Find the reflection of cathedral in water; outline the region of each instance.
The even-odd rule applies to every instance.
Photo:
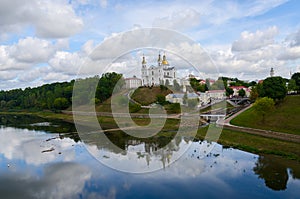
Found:
[[[160,161],[162,162],[164,169],[168,164],[169,166],[173,153],[179,150],[179,145],[183,140],[184,142],[183,138],[176,138],[172,140],[169,143],[164,146],[159,146],[159,142],[147,142],[140,140],[132,140],[132,139],[127,141],[125,150],[129,151],[129,147],[135,146],[139,146],[143,145],[144,150],[142,151],[138,151],[137,154],[138,158],[145,158],[146,162],[149,167],[150,163],[154,157],[160,157]]]

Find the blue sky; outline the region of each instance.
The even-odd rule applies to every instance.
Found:
[[[86,63],[86,57],[99,44],[113,35],[121,34],[125,31],[142,28],[157,27],[174,30],[186,35],[202,46],[208,53],[218,68],[221,75],[236,77],[247,80],[265,79],[269,74],[270,68],[274,66],[275,74],[288,78],[289,74],[300,71],[300,16],[299,12],[300,2],[296,0],[290,1],[283,0],[253,1],[215,1],[211,0],[201,1],[120,1],[98,0],[54,0],[50,1],[34,0],[1,0],[0,5],[0,90],[4,89],[32,87],[51,82],[60,81],[66,81],[76,78],[80,64]],[[94,75],[93,70],[89,70],[85,75]]]

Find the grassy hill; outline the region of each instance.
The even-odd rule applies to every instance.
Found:
[[[235,125],[255,128],[269,130],[294,134],[300,135],[300,96],[287,96],[282,103],[276,106],[275,110],[266,115],[264,124],[262,121],[262,116],[258,114],[251,108],[242,113],[232,120],[231,119],[231,124]]]
[[[173,92],[167,88],[162,89],[159,87],[141,87],[137,89],[136,89],[134,93],[132,94],[131,98],[142,105],[149,105],[155,102],[156,102],[156,96],[160,94],[165,96]]]

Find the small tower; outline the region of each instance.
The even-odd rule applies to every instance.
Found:
[[[160,53],[159,52],[157,63],[158,61],[158,66],[161,66],[162,62]]]
[[[142,63],[142,67],[145,68],[146,68],[146,63],[147,63],[143,54]]]
[[[270,77],[273,77],[275,73],[274,72],[273,66],[270,71]]]
[[[142,85],[147,85],[148,83],[148,74],[147,65],[146,65],[147,63],[143,54],[142,63],[141,73],[142,79]]]

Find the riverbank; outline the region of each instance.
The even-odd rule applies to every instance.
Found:
[[[296,160],[300,162],[300,144],[292,142],[285,141],[272,138],[268,138],[261,136],[257,135],[253,135],[238,131],[234,130],[226,129],[221,129],[222,132],[218,142],[219,143],[227,147],[231,147],[239,149],[245,151],[257,154],[272,154],[287,158],[287,159]],[[69,114],[58,113],[54,113],[49,111],[45,111],[41,112],[0,112],[2,114],[20,114],[33,115],[41,117],[47,119],[58,119],[73,123],[73,116]],[[158,139],[161,137],[173,137],[180,124],[180,120],[176,119],[167,119],[166,125],[164,127],[157,137]],[[108,129],[119,128],[112,117],[98,117],[98,121],[103,129]],[[199,128],[195,139],[199,139],[201,140],[205,139],[206,134],[208,127]],[[138,125],[146,125],[151,121],[147,118],[136,118],[135,121]],[[210,128],[216,131],[220,131],[219,127],[212,124],[211,123]]]
[[[279,132],[297,135],[300,135],[300,95],[293,96],[287,96],[284,101],[275,106],[275,110],[265,115],[265,120],[263,121],[261,115],[255,112],[253,108],[248,109],[231,120],[230,124],[237,126],[246,127],[265,130],[270,131]]]

